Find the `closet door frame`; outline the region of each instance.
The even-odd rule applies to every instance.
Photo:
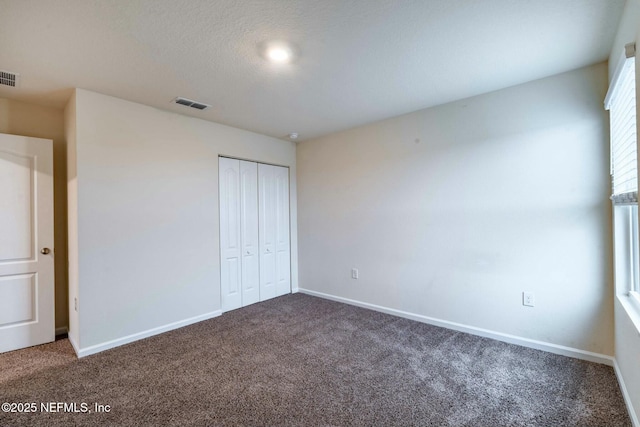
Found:
[[[237,161],[239,165],[243,162],[255,164],[257,171],[256,176],[257,232],[258,290],[258,300],[262,301],[286,294],[291,293],[291,194],[290,167],[223,155],[218,155],[218,165],[219,169],[226,160]],[[263,219],[261,211],[260,200],[261,196],[260,171],[261,166],[266,166],[272,168],[272,191],[276,193],[273,203],[273,221],[275,230],[272,247],[269,247],[270,252],[266,252],[266,245],[263,245],[264,238],[262,233],[260,224]],[[241,290],[240,305],[235,304],[231,307],[225,307],[223,265],[223,210],[222,174],[220,169],[218,173],[220,181],[218,185],[220,248],[220,278],[221,308],[223,313],[255,303],[255,294],[251,296],[251,289],[245,289],[244,281],[239,277]],[[263,262],[264,253],[272,253],[274,257],[273,287],[265,294],[263,290],[263,271],[266,266]],[[241,248],[239,248],[240,274],[247,276],[242,263],[247,255],[247,242],[242,236],[242,219],[238,218],[239,237],[241,242]],[[240,166],[238,176],[238,211],[240,216],[244,209],[241,192],[242,182],[242,167]],[[276,177],[282,178],[282,174],[286,176],[286,201],[282,196],[282,187],[277,189]],[[285,256],[279,256],[278,249],[285,247],[287,252]],[[277,211],[277,203],[281,206],[280,212]],[[284,223],[286,223],[286,230],[281,229]],[[254,255],[249,248],[249,256]],[[282,274],[285,268],[286,274]],[[277,212],[281,216],[276,216]],[[282,241],[286,237],[286,242]]]

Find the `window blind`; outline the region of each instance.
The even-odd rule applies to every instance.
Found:
[[[635,59],[635,45],[626,45],[626,54],[616,72],[605,101],[605,106],[610,112],[611,158],[612,192],[612,200],[616,203],[637,203],[638,180],[637,167],[637,139],[636,116]]]

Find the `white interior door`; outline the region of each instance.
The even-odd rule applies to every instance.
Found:
[[[259,232],[260,240],[259,244],[260,248],[260,300],[263,301],[276,297],[276,224],[275,181],[274,166],[263,164],[258,164],[259,188]]]
[[[242,275],[241,266],[241,237],[240,214],[240,160],[219,157],[219,188],[220,210],[220,237],[221,259],[221,303],[223,312],[242,307],[241,280]]]
[[[42,139],[0,134],[0,353],[53,341],[55,337],[54,298],[53,219],[53,180],[52,141]]]
[[[289,169],[285,167],[279,167],[273,166],[274,170],[275,203],[276,251],[276,295],[279,296],[287,294],[291,292],[290,265],[289,206]]]
[[[241,280],[242,284],[242,307],[258,302],[260,298],[259,289],[259,278],[258,211],[258,170],[257,163],[246,161],[240,161],[240,214],[242,249],[242,276]]]

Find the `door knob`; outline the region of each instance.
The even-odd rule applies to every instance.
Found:
[[[250,252],[248,251],[247,250],[246,255],[250,255]]]
[[[45,255],[49,254],[51,251],[50,249],[45,247],[46,248],[41,249],[41,253]]]
[[[269,253],[270,253],[270,249],[267,248],[266,252]]]

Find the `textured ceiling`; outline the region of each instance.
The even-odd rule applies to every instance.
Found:
[[[607,60],[625,0],[45,0],[0,0],[0,68],[21,74],[20,88],[0,88],[0,97],[63,107],[74,86],[161,108],[281,138],[296,131],[302,140],[405,113],[510,86]],[[293,42],[299,54],[295,62],[280,67],[266,62],[258,53],[259,44],[277,39]],[[169,103],[178,95],[213,105],[206,111],[192,110]]]

